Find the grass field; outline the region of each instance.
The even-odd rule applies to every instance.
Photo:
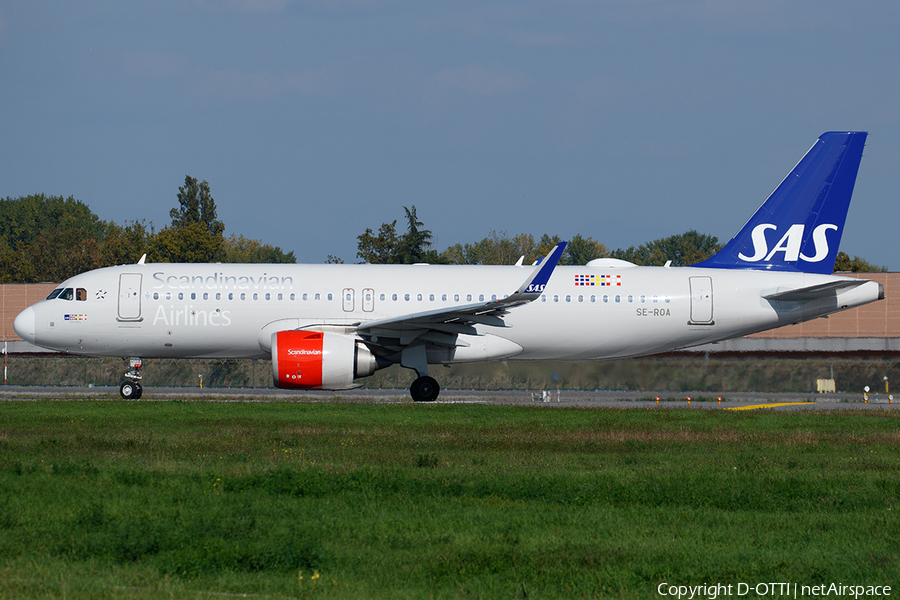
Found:
[[[900,580],[900,420],[891,413],[572,409],[500,406],[324,403],[87,402],[0,402],[0,598],[50,598],[291,597],[310,598],[653,598],[659,585],[778,582],[896,585]]]

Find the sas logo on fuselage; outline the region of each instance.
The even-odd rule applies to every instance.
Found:
[[[825,259],[829,253],[828,241],[825,234],[829,230],[838,230],[838,226],[831,224],[820,224],[813,230],[812,237],[815,252],[812,257],[801,253],[801,244],[803,239],[805,224],[793,224],[770,251],[766,237],[766,230],[777,230],[777,226],[772,224],[761,224],[754,227],[751,233],[751,240],[753,244],[753,255],[749,257],[740,252],[737,257],[747,262],[771,261],[778,252],[783,253],[783,262],[794,262],[801,260],[808,262],[819,262]]]

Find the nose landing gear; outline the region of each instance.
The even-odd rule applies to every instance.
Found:
[[[142,387],[139,382],[142,378],[141,370],[142,366],[142,359],[138,357],[132,357],[128,359],[129,369],[124,375],[126,379],[120,386],[120,394],[125,399],[132,399],[136,400],[141,398],[142,394]]]

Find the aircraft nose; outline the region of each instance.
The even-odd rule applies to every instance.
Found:
[[[32,307],[28,307],[17,316],[14,321],[14,330],[22,339],[32,344],[35,344],[36,320],[35,312]]]

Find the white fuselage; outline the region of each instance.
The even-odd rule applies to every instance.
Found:
[[[347,332],[366,322],[487,301],[514,293],[531,268],[518,266],[145,264],[104,268],[74,277],[59,286],[74,291],[71,299],[42,300],[17,318],[16,330],[33,316],[34,344],[52,349],[84,355],[198,358],[269,358],[272,331],[323,325],[348,327]],[[719,269],[648,267],[557,267],[540,299],[513,309],[503,319],[505,327],[477,324],[478,338],[488,342],[460,347],[455,354],[429,354],[428,362],[470,362],[480,360],[579,360],[615,358],[651,354],[740,336],[817,317],[880,299],[880,285],[869,281],[808,302],[768,301],[762,296],[846,279],[830,275]]]

